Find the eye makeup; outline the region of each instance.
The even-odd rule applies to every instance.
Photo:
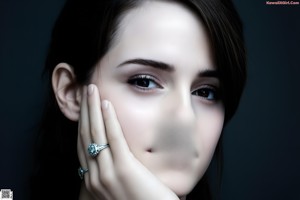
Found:
[[[154,76],[145,74],[138,74],[140,75],[135,75],[128,80],[128,84],[129,84],[136,87],[137,89],[146,90],[151,90],[157,88],[164,88],[157,82],[159,82]]]

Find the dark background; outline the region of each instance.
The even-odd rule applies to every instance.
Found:
[[[224,170],[223,175],[222,200],[279,200],[283,199],[296,200],[300,199],[300,103],[300,91],[299,87],[300,63],[300,5],[266,5],[266,1],[260,0],[251,0],[243,1],[233,0],[244,23],[245,33],[248,55],[248,82],[238,112],[224,132]],[[0,189],[8,188],[13,190],[15,200],[27,199],[29,173],[32,166],[32,149],[35,136],[36,124],[41,117],[45,85],[41,78],[41,74],[51,31],[54,22],[64,2],[60,0],[29,0],[25,1],[17,0],[0,0],[0,7],[0,149]]]

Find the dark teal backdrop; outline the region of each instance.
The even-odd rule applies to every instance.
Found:
[[[300,85],[299,81],[300,71],[300,5],[266,5],[266,1],[260,0],[252,0],[242,1],[234,0],[236,6],[244,23],[248,54],[248,82],[237,114],[224,132],[224,171],[223,175],[222,200],[300,200],[300,127]],[[0,128],[0,189],[9,188],[14,191],[14,199],[18,200],[27,199],[28,179],[32,161],[32,148],[35,135],[36,124],[41,116],[45,85],[41,78],[42,70],[51,29],[64,1],[60,0],[30,0],[26,1],[14,0],[0,0]]]

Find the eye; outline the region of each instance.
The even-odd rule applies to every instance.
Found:
[[[145,90],[150,90],[156,88],[162,88],[157,82],[153,76],[147,75],[138,75],[134,76],[128,80],[128,83],[140,89]]]
[[[216,88],[212,88],[211,86],[205,86],[205,87],[198,89],[192,92],[192,95],[198,96],[206,99],[210,101],[215,101],[219,99],[219,97],[218,92]]]

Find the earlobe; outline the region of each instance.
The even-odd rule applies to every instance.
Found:
[[[55,68],[52,74],[52,85],[57,102],[63,114],[69,119],[73,121],[78,121],[79,117],[81,96],[80,87],[77,83],[76,81],[76,77],[72,67],[69,64],[65,63],[59,63]]]

